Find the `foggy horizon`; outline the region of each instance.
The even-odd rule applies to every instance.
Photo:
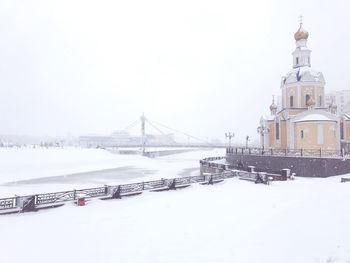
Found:
[[[124,128],[142,115],[176,129],[203,139],[216,137],[225,142],[225,132],[235,132],[234,142],[242,142],[248,134],[254,141],[258,136],[256,130],[261,116],[268,113],[273,95],[280,96],[280,81],[282,76],[292,69],[292,53],[295,48],[294,34],[299,26],[299,15],[303,15],[303,25],[309,33],[308,46],[311,50],[311,66],[323,72],[326,81],[325,92],[349,89],[350,43],[350,18],[347,13],[350,5],[346,0],[330,1],[287,1],[282,3],[276,0],[264,1],[178,1],[172,4],[161,1],[140,1],[116,2],[108,0],[100,1],[1,1],[0,6],[0,31],[2,36],[0,42],[0,119],[1,123],[0,134],[43,136],[55,136],[95,134],[105,135]]]

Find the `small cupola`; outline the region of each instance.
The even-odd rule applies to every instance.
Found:
[[[306,103],[309,109],[314,109],[316,103],[314,99],[312,98],[314,97],[310,97],[310,99],[306,102],[308,103]]]
[[[271,106],[270,104],[270,109],[271,115],[276,115],[277,113],[277,105],[276,105],[274,100],[274,96],[273,97]]]

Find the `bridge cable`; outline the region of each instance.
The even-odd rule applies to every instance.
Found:
[[[167,135],[157,127],[148,119],[146,119],[147,123],[150,125],[159,132],[163,135]],[[172,145],[173,145],[177,144],[174,142],[169,143]]]
[[[136,126],[140,121],[140,119],[138,119],[132,123],[124,128],[123,130],[125,131],[130,129]]]
[[[152,121],[152,122],[157,124],[158,125],[173,131],[184,135],[191,138],[206,144],[208,145],[212,145],[211,144],[201,139],[194,136],[188,134],[184,132],[174,129],[160,123],[153,120]],[[149,119],[148,121],[150,121]]]

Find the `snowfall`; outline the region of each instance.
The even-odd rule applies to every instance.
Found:
[[[171,262],[175,263],[198,262],[204,263],[215,262],[266,262],[270,263],[307,262],[350,262],[350,183],[340,183],[340,176],[321,179],[297,178],[293,181],[275,182],[268,186],[244,181],[234,178],[215,185],[195,185],[181,190],[161,192],[145,192],[140,195],[119,200],[92,200],[82,207],[68,202],[63,207],[35,212],[0,216],[0,263],[20,262],[31,263],[104,262],[108,263],[125,262]],[[0,197],[74,189],[175,177],[199,174],[199,158],[224,155],[224,149],[200,150],[154,158],[149,158],[136,155],[119,155],[100,149],[61,148],[53,149],[0,149]]]

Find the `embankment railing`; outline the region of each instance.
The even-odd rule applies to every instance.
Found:
[[[295,157],[301,157],[324,158],[349,158],[349,155],[345,155],[344,150],[326,150],[321,148],[319,149],[271,149],[255,148],[233,147],[229,147],[225,149],[227,154],[246,155],[280,156]]]
[[[35,211],[42,208],[49,208],[59,206],[65,203],[65,202],[74,201],[81,197],[88,199],[110,197],[113,192],[117,189],[121,195],[130,193],[143,192],[143,191],[163,188],[173,183],[176,187],[186,185],[205,182],[214,178],[215,180],[232,178],[236,176],[241,179],[250,178],[256,178],[260,176],[259,173],[252,171],[243,171],[235,170],[234,167],[224,163],[216,163],[214,162],[223,159],[226,157],[211,157],[200,160],[201,167],[209,168],[212,172],[194,176],[183,177],[167,179],[156,180],[136,183],[116,185],[82,189],[30,195],[22,196],[17,196],[6,198],[0,198],[0,214]]]

